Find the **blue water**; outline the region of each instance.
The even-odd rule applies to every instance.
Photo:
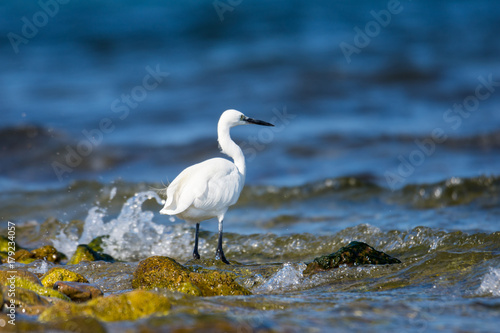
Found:
[[[227,214],[228,252],[250,262],[311,260],[324,239],[333,236],[335,247],[350,238],[365,241],[389,252],[395,249],[387,240],[402,232],[402,258],[408,264],[419,250],[417,242],[429,243],[429,252],[424,252],[410,268],[418,272],[431,257],[442,255],[439,243],[452,253],[472,251],[485,255],[485,264],[477,265],[457,283],[464,289],[486,284],[478,297],[494,303],[486,316],[490,329],[498,316],[498,247],[489,243],[498,230],[500,158],[500,2],[487,0],[469,1],[224,1],[230,8],[223,12],[214,7],[215,1],[61,1],[2,0],[0,10],[0,220],[40,226],[47,217],[57,218],[64,233],[20,236],[21,244],[42,244],[53,241],[74,246],[81,235],[61,225],[90,217],[93,205],[107,209],[107,220],[116,217],[130,196],[168,183],[186,166],[217,155],[216,124],[222,111],[233,107],[251,117],[275,123],[273,128],[250,126],[234,128],[231,133],[247,157],[246,187],[238,204]],[[444,301],[416,300],[413,294],[433,295],[425,286],[413,283],[387,297],[391,303],[403,292],[408,296],[405,306],[422,301],[432,315],[433,307],[444,308]],[[435,330],[452,321],[473,330],[479,320],[468,320],[453,307],[427,326]],[[163,254],[183,256],[191,246],[188,227],[179,225],[181,236],[173,249],[164,249]],[[167,217],[159,216],[157,204],[148,203],[156,224],[172,226]],[[475,313],[467,291],[460,294],[457,304]],[[303,296],[319,302],[314,288]],[[380,309],[378,294],[373,292],[373,308]],[[471,234],[456,242],[453,237],[462,232]],[[216,224],[205,224],[203,228],[215,233]],[[298,312],[293,309],[282,318],[295,318]],[[330,326],[320,315],[321,328]],[[366,296],[356,289],[353,298]],[[307,325],[307,319],[295,319],[301,325]],[[205,240],[205,255],[212,240]],[[117,191],[114,200],[108,193]]]
[[[228,108],[236,108],[253,117],[271,121],[275,109],[293,115],[286,123],[278,119],[275,133],[261,133],[255,128],[235,129],[232,136],[258,150],[249,161],[249,182],[283,185],[298,184],[323,178],[362,173],[373,174],[385,183],[385,172],[398,170],[400,154],[408,160],[416,146],[413,139],[429,137],[437,127],[448,139],[420,164],[419,156],[414,156],[419,167],[399,185],[424,181],[433,182],[456,176],[496,175],[500,167],[498,130],[500,126],[499,60],[498,17],[500,6],[491,1],[401,2],[379,30],[373,30],[367,46],[357,43],[355,26],[364,31],[375,20],[372,11],[388,13],[388,2],[276,1],[242,2],[219,17],[212,2],[121,1],[73,1],[60,5],[54,17],[47,17],[45,26],[39,4],[31,2],[3,1],[0,6],[2,43],[0,56],[2,129],[33,124],[47,130],[54,147],[49,152],[42,147],[22,152],[25,156],[17,163],[2,166],[2,175],[16,182],[60,183],[51,163],[68,154],[64,147],[69,144],[76,149],[79,142],[88,140],[81,132],[98,129],[101,119],[109,118],[111,130],[96,136],[90,155],[70,173],[64,173],[64,182],[85,178],[103,177],[108,180],[119,178],[137,181],[166,181],[191,162],[217,153],[215,128],[219,113]],[[480,82],[479,76],[497,83],[491,93],[483,88],[480,92],[489,96],[463,115],[451,112],[444,121],[446,111],[473,95]],[[23,37],[24,18],[41,26],[33,37],[17,43],[12,34]],[[147,68],[160,71],[159,82],[150,77],[147,82],[149,89],[143,88],[143,79],[149,74]],[[360,47],[346,59],[341,47],[342,43]],[[105,162],[100,154],[115,157]],[[484,147],[480,136],[489,136]],[[192,151],[183,156],[180,150]]]

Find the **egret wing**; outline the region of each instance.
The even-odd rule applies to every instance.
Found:
[[[182,171],[169,185],[166,191],[167,199],[162,212],[169,215],[175,215],[181,213],[191,206],[196,197],[199,197],[203,192],[204,194],[207,185],[206,182],[200,181],[200,172],[202,169],[201,163],[189,167]]]
[[[237,201],[243,185],[243,180],[236,167],[234,164],[227,160],[222,158],[218,158],[207,161],[212,163],[205,164],[206,177],[204,180],[207,185],[204,192],[195,198],[193,205],[195,208],[208,211],[221,211],[232,205]]]

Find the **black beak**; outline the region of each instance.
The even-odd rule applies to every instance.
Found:
[[[250,118],[247,117],[245,120],[246,122],[259,125],[266,126],[275,126],[272,124],[261,120],[257,120]]]

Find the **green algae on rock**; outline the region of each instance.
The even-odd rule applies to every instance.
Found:
[[[98,260],[109,262],[115,262],[114,258],[109,255],[95,251],[89,245],[83,244],[79,244],[75,252],[68,262],[67,264],[70,265],[77,264],[82,261],[86,260],[87,261],[100,261]]]
[[[49,308],[40,315],[39,320],[42,322],[65,321],[77,316],[93,317],[103,321],[117,321],[128,320],[132,321],[152,315],[167,315],[171,306],[170,301],[167,297],[151,292],[143,290],[135,290],[130,292],[102,297],[88,301],[88,302],[79,304],[71,302],[59,302]]]
[[[106,333],[107,331],[104,323],[95,318],[91,317],[77,316],[79,317],[73,317],[68,320],[51,322],[42,322],[31,320],[16,319],[15,325],[6,325],[2,328],[2,332],[67,332],[90,333]],[[6,323],[10,318],[5,314],[4,318],[0,312],[0,320],[4,319]]]
[[[61,299],[69,301],[70,299],[65,295],[53,289],[44,287],[36,275],[30,272],[25,270],[17,269],[14,274],[9,271],[4,271],[0,270],[0,284],[4,286],[11,285],[13,281],[16,288],[22,288],[30,290],[36,293],[41,296],[52,297]],[[11,278],[14,277],[14,280]]]
[[[109,235],[102,235],[95,238],[90,242],[88,244],[89,247],[93,250],[99,253],[103,253],[104,251],[102,247],[103,243],[105,239],[109,239]]]
[[[17,277],[15,280],[15,284],[16,288],[21,287],[19,288],[24,288],[35,292],[36,293],[41,296],[52,297],[57,298],[68,301],[70,300],[67,296],[57,291],[50,288],[47,288],[41,285],[35,283],[26,279],[21,277]]]
[[[28,264],[36,260],[31,252],[25,249],[19,249],[14,253],[13,258],[16,263],[19,263]]]
[[[33,258],[37,259],[41,259],[56,263],[59,263],[61,260],[66,259],[66,256],[62,253],[58,251],[54,247],[50,245],[48,245],[35,249],[29,252],[33,255]]]
[[[342,265],[352,266],[365,265],[380,265],[401,263],[401,261],[375,249],[367,244],[362,242],[354,241],[345,246],[332,254],[315,258],[313,262],[309,263],[303,273],[306,274],[337,268]]]
[[[58,281],[53,285],[53,289],[54,289],[68,296],[72,301],[79,302],[83,302],[103,296],[103,292],[99,288],[88,283],[69,281]]]
[[[41,280],[42,285],[49,288],[53,288],[54,284],[59,281],[65,281],[82,282],[87,283],[89,282],[85,277],[80,274],[61,267],[53,267],[42,276],[40,280]]]
[[[10,279],[13,275],[17,278],[21,277],[25,279],[41,286],[42,286],[41,282],[37,276],[33,273],[27,270],[19,268],[16,268],[15,273],[13,273],[9,271],[0,270],[0,285],[4,285],[8,284],[8,279]]]
[[[37,315],[44,311],[49,304],[49,302],[35,292],[24,288],[18,287],[15,288],[15,292],[10,292],[12,291],[5,286],[0,288],[3,290],[2,295],[4,303],[13,304],[17,308],[18,308],[17,312],[29,315]]]
[[[10,249],[10,251],[15,250],[23,249],[23,247],[19,246],[15,241],[13,242],[7,237],[3,235],[0,235],[0,252],[4,252],[8,253]],[[14,246],[12,246],[12,243],[14,243]]]
[[[131,284],[134,289],[140,288],[144,289],[163,288],[197,296],[216,296],[239,295],[247,295],[252,294],[246,289],[235,282],[235,275],[229,272],[213,270],[206,270],[199,272],[195,272],[185,267],[168,257],[158,256],[153,256],[141,261],[136,270]]]

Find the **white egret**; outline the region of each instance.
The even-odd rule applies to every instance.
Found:
[[[217,129],[219,146],[222,152],[232,158],[234,162],[221,158],[213,158],[186,168],[170,183],[166,190],[167,199],[160,213],[168,215],[174,215],[190,224],[196,224],[194,251],[193,249],[193,257],[199,260],[198,245],[198,236],[200,222],[216,217],[218,221],[218,243],[215,258],[229,265],[222,248],[223,226],[224,216],[230,206],[236,203],[244,186],[246,170],[244,154],[240,148],[230,137],[230,128],[240,125],[251,124],[270,126],[274,125],[263,121],[250,118],[236,110],[231,109],[224,111],[219,120]]]

